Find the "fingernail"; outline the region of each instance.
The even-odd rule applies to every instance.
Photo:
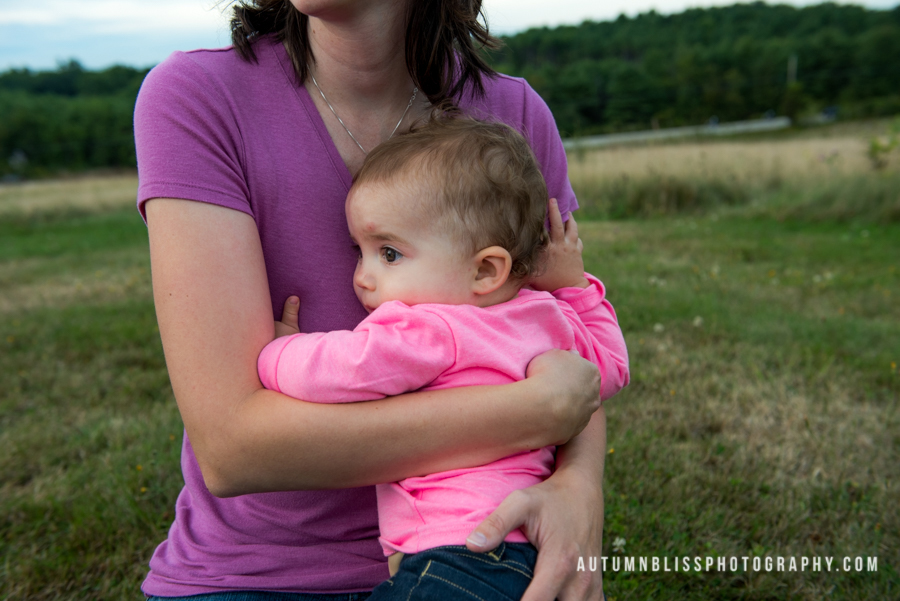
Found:
[[[475,532],[469,536],[466,540],[473,545],[477,547],[484,547],[487,542],[486,536],[479,532]]]
[[[556,199],[551,197],[550,202],[553,206],[556,206],[558,204]]]
[[[299,300],[297,297],[290,297],[289,299],[289,303],[293,305],[294,305],[298,304]]]

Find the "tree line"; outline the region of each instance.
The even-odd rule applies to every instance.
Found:
[[[133,168],[136,164],[132,120],[136,95],[148,71],[118,65],[101,71],[88,71],[75,61],[69,61],[53,71],[36,72],[26,69],[14,69],[0,74],[0,175],[7,179],[48,175],[60,172],[107,168]]]
[[[615,130],[704,123],[713,116],[724,122],[778,113],[790,116],[827,109],[852,118],[900,113],[900,5],[889,11],[868,10],[862,7],[829,3],[801,8],[757,2],[718,8],[692,9],[676,15],[662,15],[652,11],[630,18],[623,16],[608,22],[585,22],[580,25],[532,29],[504,39],[504,47],[492,57],[497,70],[526,78],[548,103],[564,136]]]
[[[692,9],[672,16],[650,12],[605,22],[587,21],[579,25],[532,29],[503,38],[504,47],[488,56],[493,66],[502,72],[526,78],[551,107],[563,136],[702,123],[714,117],[726,122],[772,114],[800,115],[826,109],[842,117],[855,118],[900,113],[900,5],[890,10],[870,10],[862,7],[829,3],[801,8],[757,2],[716,8]],[[147,71],[121,66],[90,72],[73,60],[52,71],[11,70],[0,74],[0,177],[48,175],[59,171],[135,166],[132,126],[133,101]]]

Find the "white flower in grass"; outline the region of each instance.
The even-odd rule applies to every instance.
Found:
[[[626,543],[626,539],[620,537],[616,537],[612,544],[613,551],[617,553],[623,553],[625,548]]]
[[[653,331],[656,333],[661,333],[665,330],[665,326],[664,325],[660,323],[656,323],[653,327]]]
[[[700,316],[696,316],[693,321],[693,327],[697,328],[702,327],[704,319]]]

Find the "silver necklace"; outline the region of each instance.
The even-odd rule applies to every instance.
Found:
[[[336,112],[334,108],[328,100],[317,82],[308,65],[307,69],[314,84],[320,95],[335,117],[351,138],[365,155],[369,154],[350,130]],[[418,87],[414,87],[413,93],[404,112],[388,138],[391,139],[396,132],[408,113],[417,96],[418,91]]]

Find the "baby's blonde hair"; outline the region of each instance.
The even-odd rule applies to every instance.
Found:
[[[433,225],[463,243],[471,253],[496,245],[506,249],[512,257],[511,279],[522,283],[538,271],[549,239],[544,225],[548,200],[547,188],[534,154],[523,136],[505,124],[480,121],[460,116],[457,111],[440,109],[426,123],[380,145],[369,154],[355,180],[355,184],[394,182],[404,176],[417,188],[425,192],[421,209]]]

